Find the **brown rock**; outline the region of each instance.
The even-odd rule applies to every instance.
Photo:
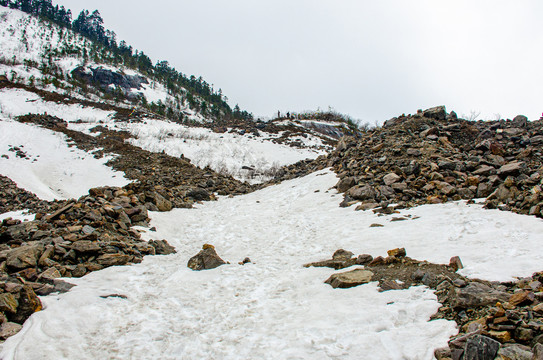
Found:
[[[199,271],[202,270],[212,269],[227,263],[219,257],[212,245],[205,244],[200,252],[196,255],[189,259],[187,266],[193,270]]]
[[[324,282],[330,285],[334,288],[348,288],[371,282],[373,274],[371,271],[358,269],[347,272],[336,274],[334,274]]]
[[[449,266],[455,271],[459,271],[457,270],[463,269],[463,265],[459,256],[455,256],[450,259]]]
[[[388,256],[393,257],[404,257],[406,256],[406,252],[405,248],[395,248],[397,249],[388,250],[387,252]]]
[[[509,300],[509,304],[513,306],[518,306],[525,303],[531,303],[530,296],[529,298],[530,292],[526,291],[522,291],[514,294],[513,294]]]
[[[6,322],[1,325],[0,326],[0,339],[5,340],[10,337],[16,334],[22,329],[22,325],[16,323],[10,322]]]
[[[132,257],[128,255],[124,254],[121,254],[116,253],[112,254],[106,254],[102,255],[96,259],[96,262],[100,265],[104,266],[108,266],[125,265],[131,261]]]

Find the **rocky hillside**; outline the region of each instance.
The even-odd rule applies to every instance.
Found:
[[[454,112],[448,114],[444,107],[437,107],[409,116],[403,116],[386,121],[382,128],[371,130],[363,134],[361,138],[343,138],[328,159],[328,163],[340,177],[336,189],[345,194],[344,207],[356,204],[359,209],[379,208],[384,209],[391,205],[396,208],[408,207],[428,203],[440,203],[452,200],[483,198],[488,208],[497,208],[542,217],[543,199],[541,192],[543,168],[541,148],[543,141],[543,121],[527,121],[526,117],[520,115],[511,120],[473,122],[457,118]]]

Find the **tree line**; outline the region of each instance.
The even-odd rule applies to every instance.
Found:
[[[186,98],[190,105],[213,116],[217,120],[227,120],[232,119],[253,120],[252,114],[246,111],[242,111],[237,104],[234,110],[231,109],[222,93],[221,88],[217,91],[201,77],[188,76],[171,67],[167,61],[158,61],[155,65],[145,53],[134,49],[123,40],[118,43],[114,32],[105,28],[103,19],[98,9],[91,13],[87,10],[82,10],[76,19],[72,21],[72,12],[63,6],[53,5],[51,0],[0,0],[0,5],[6,7],[19,10],[50,21],[69,29],[99,44],[104,47],[115,55],[115,62],[124,64],[129,67],[136,68],[144,74],[154,77],[165,85],[170,92],[179,93],[182,87],[188,91]],[[200,98],[204,101],[196,101],[195,96]]]

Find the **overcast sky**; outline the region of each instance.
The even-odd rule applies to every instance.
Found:
[[[448,111],[455,110],[459,115],[480,112],[481,118],[494,119],[499,114],[504,118],[511,118],[518,114],[525,114],[531,119],[538,119],[543,111],[543,1],[539,0],[370,0],[157,0],[153,1],[127,0],[56,0],[74,12],[74,19],[82,9],[99,10],[105,22],[105,27],[117,32],[118,38],[145,52],[153,61],[166,60],[178,70],[189,75],[201,76],[216,89],[221,88],[232,106],[237,105],[257,115],[272,116],[277,110],[294,112],[329,107],[371,124],[404,113],[414,113],[417,109],[446,104]]]

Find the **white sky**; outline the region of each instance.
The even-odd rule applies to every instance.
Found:
[[[481,118],[494,119],[498,113],[503,118],[511,118],[518,114],[525,114],[531,119],[539,118],[543,109],[543,72],[540,67],[543,62],[543,3],[539,0],[439,0],[381,0],[377,1],[355,0],[156,0],[152,2],[136,0],[86,0],[56,0],[73,11],[75,18],[82,8],[100,11],[107,27],[136,48],[145,52],[153,61],[166,60],[184,74],[201,76],[216,88],[221,88],[232,106],[237,104],[256,115],[272,116],[277,110],[293,112],[330,107],[372,124],[403,113],[413,113],[418,109],[443,104],[460,115],[481,112]]]

